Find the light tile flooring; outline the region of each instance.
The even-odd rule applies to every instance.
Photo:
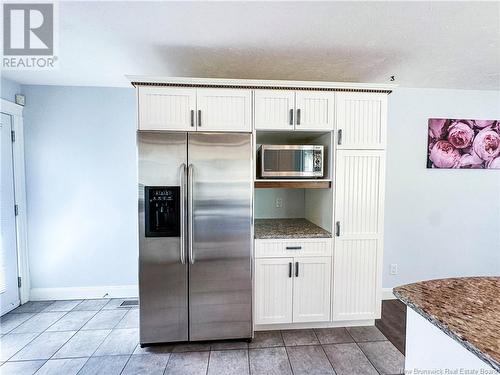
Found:
[[[375,327],[342,328],[257,332],[252,343],[234,341],[169,345],[141,348],[138,344],[138,309],[118,307],[123,299],[101,300],[38,302],[29,302],[1,318],[0,359],[0,371],[1,375],[24,374],[101,374],[105,375],[122,374],[214,374],[218,375],[233,374],[317,374],[358,375],[398,374],[403,373],[404,357]]]

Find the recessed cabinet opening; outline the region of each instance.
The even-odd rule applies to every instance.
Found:
[[[328,232],[328,234],[332,234],[332,219],[333,197],[332,189],[294,189],[273,188],[269,189],[255,189],[254,212],[256,221],[263,219],[304,219]],[[306,225],[299,222],[291,223],[289,225],[299,226],[298,231],[301,225]]]
[[[332,168],[331,164],[332,132],[274,132],[262,131],[256,133],[256,146],[255,153],[256,167],[255,174],[256,188],[276,187],[289,188],[327,188],[331,187]]]

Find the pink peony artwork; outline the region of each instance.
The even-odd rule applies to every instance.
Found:
[[[500,120],[443,119],[432,118],[428,120],[428,152],[427,167],[430,168],[500,169]]]

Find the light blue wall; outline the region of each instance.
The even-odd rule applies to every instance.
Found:
[[[1,79],[1,98],[9,101],[14,102],[15,100],[15,94],[21,93],[21,87],[18,83],[3,77]]]
[[[22,86],[28,103],[24,111],[27,185],[27,204],[30,268],[32,288],[126,285],[137,283],[136,178],[136,150],[135,137],[136,123],[135,94],[133,89],[43,86]]]
[[[398,89],[389,96],[385,229],[385,241],[383,287],[390,287],[419,280],[445,277],[475,275],[500,275],[500,170],[447,170],[426,168],[427,132],[427,121],[429,117],[448,118],[500,119],[500,92],[480,91],[424,89]],[[399,276],[388,275],[390,263],[398,264]]]
[[[136,192],[135,125],[136,118],[134,90],[128,89],[35,86],[22,86],[28,103],[25,108],[26,152],[30,261],[33,288],[96,286],[136,284],[137,279]],[[423,279],[460,275],[500,274],[500,172],[492,170],[426,170],[427,117],[441,117],[500,118],[500,93],[483,91],[399,89],[390,95],[387,162],[384,265],[383,286],[387,287]],[[277,194],[281,194],[289,216],[303,216],[303,203],[302,190],[273,192],[262,190],[257,193],[266,204],[256,208],[259,217],[280,214],[272,205]],[[398,263],[399,275],[389,276],[390,263]]]

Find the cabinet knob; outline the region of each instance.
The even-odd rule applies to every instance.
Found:
[[[292,262],[289,262],[289,278],[293,277],[292,276]]]
[[[299,262],[296,262],[295,265],[295,277],[298,277],[299,275]]]
[[[341,226],[340,221],[337,221],[336,224],[336,236],[339,237],[341,233]]]
[[[338,132],[337,140],[337,144],[340,145],[342,144],[342,129],[339,129]]]

